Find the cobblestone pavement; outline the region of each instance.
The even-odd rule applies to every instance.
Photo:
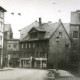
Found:
[[[18,69],[14,69],[7,71],[9,70],[5,71],[0,71],[0,80],[52,80],[54,79],[47,79],[46,73],[47,75],[47,70],[31,69],[20,69],[16,68]],[[80,79],[79,77],[75,78],[77,77],[68,77],[70,78],[66,77],[68,78],[63,77],[61,78],[56,78],[55,80],[80,80]],[[66,73],[66,72],[65,71],[65,73]]]

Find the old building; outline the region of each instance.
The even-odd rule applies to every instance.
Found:
[[[73,69],[74,70],[79,71],[80,67],[80,10],[76,10],[78,11],[71,12],[71,17],[70,30],[70,36],[72,40],[72,51],[71,58],[71,62]],[[77,69],[78,70],[76,70],[76,69]]]
[[[41,18],[39,18],[39,22],[37,21],[33,23],[29,26],[26,27],[21,30],[20,31],[21,34],[23,34],[21,38],[20,45],[20,67],[35,68],[44,68],[48,67],[53,68],[61,67],[59,66],[61,62],[64,62],[69,61],[69,58],[71,46],[71,41],[69,37],[69,29],[70,25],[66,23],[63,24],[60,19],[59,22],[53,23],[50,22],[46,23],[42,23]],[[29,28],[29,30],[26,29]],[[37,24],[34,24],[35,23]]]
[[[3,62],[3,66],[17,67],[19,66],[19,39],[14,39],[13,37],[13,33],[12,29],[11,24],[5,24],[4,29],[4,47],[3,51],[4,49]]]
[[[4,45],[3,47],[4,43],[3,45],[4,39],[4,34],[3,36],[4,30],[4,17],[6,10],[0,6],[0,68],[2,65],[4,52],[3,49]]]
[[[6,44],[7,48],[6,46],[6,51],[7,57],[6,55],[7,59],[7,66],[10,67],[19,67],[19,39],[7,39],[6,43],[7,41],[7,46]]]

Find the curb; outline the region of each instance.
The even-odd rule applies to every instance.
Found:
[[[0,71],[7,71],[12,70],[14,69],[0,69]]]

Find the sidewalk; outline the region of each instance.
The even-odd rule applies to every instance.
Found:
[[[58,70],[59,76],[62,77],[74,77],[74,75],[69,72],[70,71],[62,70]]]
[[[1,69],[0,67],[0,71],[6,71],[16,69],[14,68],[8,67],[10,68],[5,67]]]

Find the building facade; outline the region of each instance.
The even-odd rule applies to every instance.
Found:
[[[7,43],[6,47],[7,45],[6,50],[6,56],[7,60],[6,63],[7,61],[7,66],[10,67],[19,67],[19,39],[7,39],[6,43],[7,41]]]
[[[5,9],[0,6],[0,67],[2,67],[3,61],[4,50],[3,52],[4,45],[3,43],[4,41],[4,33],[3,35],[4,31],[4,15],[6,11]]]
[[[66,31],[65,27],[63,26],[67,24],[63,24],[60,19],[59,22],[55,23],[49,23],[51,22],[46,23],[42,23],[41,20],[41,18],[39,18],[39,22],[36,23],[38,23],[37,27],[36,25],[32,26],[32,28],[27,32],[26,36],[22,39],[21,38],[20,45],[20,67],[31,68],[48,68],[46,67],[52,68],[61,67],[58,65],[61,61],[65,61],[67,60],[68,62],[70,53],[71,46],[70,37],[69,39],[68,31]]]
[[[76,10],[78,11],[71,12],[71,17],[70,30],[70,36],[72,40],[72,51],[71,58],[71,62],[73,69],[74,70],[79,71],[80,69],[80,10]]]
[[[19,67],[19,39],[14,39],[13,37],[13,33],[12,29],[11,24],[5,24],[4,27],[4,47],[3,51],[4,49],[3,62],[3,67],[6,67],[4,66],[9,67]]]

